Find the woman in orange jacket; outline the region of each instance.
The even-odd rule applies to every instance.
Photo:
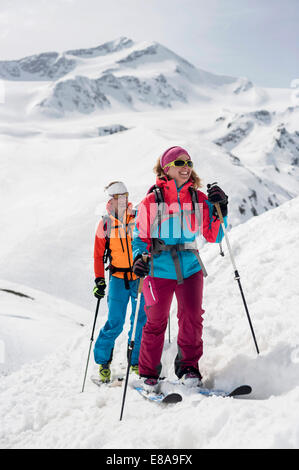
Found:
[[[103,328],[101,329],[94,348],[94,355],[95,361],[99,366],[99,377],[104,382],[108,382],[111,376],[110,367],[115,341],[122,331],[126,316],[126,312],[129,301],[131,298],[132,310],[130,319],[131,325],[127,341],[130,342],[135,314],[139,279],[133,272],[132,240],[133,229],[135,222],[135,214],[132,208],[132,204],[128,202],[128,192],[126,186],[121,182],[112,182],[105,188],[109,199],[107,206],[107,214],[100,222],[96,233],[94,249],[94,260],[95,282],[94,295],[98,298],[104,298],[106,288],[104,264],[108,257],[110,262],[109,266],[110,274],[108,298],[108,318]],[[131,370],[138,373],[138,361],[142,330],[146,320],[143,297],[142,295],[139,310],[136,314],[138,315],[134,347],[131,360]]]

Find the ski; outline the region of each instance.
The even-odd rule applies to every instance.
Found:
[[[93,383],[99,387],[104,387],[102,386],[111,387],[115,387],[122,386],[122,383],[124,379],[123,377],[118,377],[115,379],[113,379],[108,382],[102,382],[99,378],[95,376],[91,376],[90,378]]]
[[[232,397],[236,398],[240,396],[250,394],[252,390],[251,386],[247,385],[241,385],[230,391],[226,391],[217,389],[212,389],[200,387],[196,387],[195,389],[196,393],[198,393],[208,397],[214,396],[227,397]]]
[[[182,397],[180,394],[176,393],[171,393],[165,394],[158,392],[157,393],[153,392],[147,392],[147,391],[143,389],[144,388],[139,386],[133,388],[142,396],[146,399],[161,404],[172,404],[177,403],[182,401]]]
[[[203,395],[207,397],[217,396],[224,397],[230,397],[237,398],[240,396],[251,394],[252,390],[251,386],[247,385],[241,385],[233,389],[227,390],[210,388],[197,386],[191,387],[186,386],[178,380],[169,380],[165,379],[160,382],[160,388],[166,395],[167,386],[168,384],[172,386],[179,386],[179,390],[183,393],[181,394],[187,393],[189,396],[189,393],[194,393]]]

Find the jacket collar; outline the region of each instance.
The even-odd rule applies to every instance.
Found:
[[[165,177],[158,178],[158,176],[156,180],[156,185],[163,190],[163,191],[165,202],[169,204],[174,202],[178,202],[178,194],[180,194],[180,199],[181,197],[184,201],[188,196],[186,195],[189,194],[189,187],[191,187],[193,183],[192,179],[188,181],[183,185],[179,188],[178,188],[176,183],[174,179],[169,180]]]

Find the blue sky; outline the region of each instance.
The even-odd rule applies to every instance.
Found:
[[[0,0],[0,60],[18,58],[46,51],[61,51],[73,48],[92,47],[121,36],[127,36],[137,41],[146,40],[155,40],[168,47],[188,60],[198,67],[214,73],[249,78],[257,85],[275,87],[289,87],[292,79],[299,78],[299,0],[25,0]]]

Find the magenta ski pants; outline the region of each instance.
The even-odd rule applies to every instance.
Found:
[[[178,284],[176,280],[152,277],[148,276],[144,282],[143,290],[146,308],[147,321],[143,329],[139,360],[139,372],[141,376],[158,377],[162,371],[161,358],[163,349],[165,333],[168,322],[169,313],[174,293],[176,297],[178,306],[177,314],[178,320],[178,335],[177,339],[178,353],[175,359],[175,373],[180,378],[184,373],[184,368],[192,366],[198,370],[198,362],[203,353],[202,330],[203,317],[204,310],[202,309],[203,275],[201,270],[186,279],[182,284]]]

